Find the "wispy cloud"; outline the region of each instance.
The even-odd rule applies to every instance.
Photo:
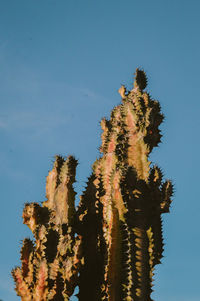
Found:
[[[83,119],[90,114],[90,110],[97,105],[98,101],[103,108],[103,103],[108,103],[107,99],[106,99],[97,93],[87,88],[75,88],[69,86],[64,83],[31,82],[31,80],[23,82],[23,79],[18,79],[16,83],[16,96],[10,95],[8,91],[6,97],[9,98],[10,104],[4,106],[3,114],[0,115],[0,130],[20,134],[25,132],[35,136],[47,135],[60,128],[69,129],[75,122],[76,118]]]
[[[62,125],[67,123],[67,118],[63,116],[58,116],[52,113],[45,114],[45,112],[34,112],[27,110],[23,110],[25,111],[17,112],[10,112],[8,115],[0,116],[0,128],[8,130],[10,130],[31,129],[31,128],[36,130],[38,129],[42,130],[43,129],[47,129],[51,130],[53,128],[57,126]]]

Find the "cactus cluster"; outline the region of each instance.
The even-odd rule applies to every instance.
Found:
[[[26,204],[23,214],[24,222],[29,226],[35,237],[35,243],[28,239],[24,239],[21,253],[22,266],[15,268],[12,272],[16,285],[17,294],[24,300],[44,301],[49,300],[68,300],[73,293],[75,286],[79,287],[78,300],[83,301],[151,301],[152,284],[155,265],[160,263],[163,251],[163,242],[161,214],[169,211],[173,187],[169,180],[164,182],[161,170],[156,166],[152,166],[148,158],[153,148],[159,144],[161,137],[159,126],[163,119],[158,101],[152,100],[145,90],[147,83],[146,75],[142,70],[136,69],[134,87],[130,92],[123,85],[119,90],[123,102],[112,110],[110,120],[103,119],[101,123],[102,129],[102,145],[100,149],[102,155],[93,165],[92,172],[77,208],[74,207],[75,194],[73,187],[77,162],[71,155],[65,161],[62,157],[57,156],[52,170],[47,177],[46,193],[47,201],[43,202],[42,206],[36,203]]]

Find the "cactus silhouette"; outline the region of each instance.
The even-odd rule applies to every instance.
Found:
[[[130,92],[123,85],[119,90],[123,102],[112,110],[110,120],[103,119],[101,123],[102,129],[102,144],[100,150],[102,154],[98,160],[93,164],[92,173],[76,209],[74,205],[75,197],[73,186],[77,161],[71,155],[65,160],[61,156],[57,156],[54,165],[47,178],[46,193],[47,201],[43,202],[42,206],[36,203],[26,204],[23,213],[24,223],[28,225],[35,237],[34,243],[29,239],[24,239],[21,254],[22,268],[17,267],[12,272],[16,285],[17,294],[25,301],[32,300],[38,301],[51,300],[68,300],[73,293],[75,286],[79,287],[78,299],[82,301],[151,301],[152,283],[155,265],[161,262],[163,250],[163,239],[161,214],[169,211],[173,189],[172,183],[168,180],[164,182],[161,170],[156,166],[152,166],[148,158],[153,148],[159,144],[161,137],[159,126],[164,118],[160,110],[159,102],[151,99],[148,93],[144,91],[147,84],[146,74],[142,70],[136,69],[134,87]]]

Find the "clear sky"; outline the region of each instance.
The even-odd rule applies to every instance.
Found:
[[[200,201],[199,196],[200,178],[199,174],[200,132],[200,101],[199,96],[200,74],[200,0],[146,0],[140,1],[125,0],[0,0],[0,131],[1,143],[0,152],[1,214],[0,299],[7,301],[19,300],[13,289],[14,285],[9,271],[20,262],[20,241],[31,234],[29,230],[22,222],[22,212],[25,201],[45,201],[45,179],[51,167],[54,154],[74,154],[79,161],[76,187],[79,194],[90,172],[90,166],[99,154],[98,149],[100,145],[100,129],[99,122],[103,116],[109,116],[111,108],[120,103],[120,97],[117,91],[122,83],[131,89],[135,67],[142,67],[147,73],[149,80],[148,90],[152,97],[159,100],[166,118],[162,126],[163,142],[152,154],[151,160],[161,166],[166,178],[172,179],[175,185],[175,196],[170,214],[164,216],[165,257],[162,264],[156,268],[155,291],[151,296],[157,301],[200,301],[199,275],[200,265],[199,255],[200,243]]]

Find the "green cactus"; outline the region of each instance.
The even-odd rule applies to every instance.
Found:
[[[158,102],[151,99],[147,92],[143,91],[148,83],[145,73],[137,68],[133,89],[127,93],[123,85],[119,90],[123,102],[112,110],[110,120],[103,119],[101,125],[103,130],[101,151],[103,155],[93,164],[93,170],[76,211],[74,205],[75,193],[72,186],[75,179],[75,169],[77,162],[72,156],[65,161],[62,157],[57,157],[53,169],[47,177],[47,200],[40,207],[36,202],[25,206],[23,215],[24,221],[34,233],[35,239],[35,244],[29,239],[24,239],[21,255],[22,267],[14,269],[12,273],[16,283],[16,291],[23,300],[68,300],[73,293],[75,286],[79,287],[78,300],[99,301],[151,301],[152,283],[155,265],[160,263],[163,251],[162,223],[161,214],[169,211],[173,187],[170,181],[163,182],[161,170],[156,166],[151,167],[148,157],[153,148],[159,144],[161,137],[159,126],[163,119]]]

